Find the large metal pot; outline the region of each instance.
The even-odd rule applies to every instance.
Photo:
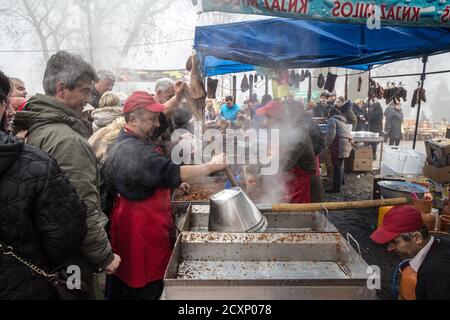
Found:
[[[398,181],[381,181],[377,183],[380,187],[381,194],[383,198],[387,199],[388,198],[397,198],[402,197],[407,198],[408,202],[412,204],[412,197],[411,195],[414,191],[418,197],[422,198],[426,192],[430,192],[427,188],[420,185],[408,182]]]
[[[228,232],[263,232],[267,226],[267,220],[261,213],[245,193],[238,187],[227,189],[213,195],[210,200],[210,208],[209,231]]]

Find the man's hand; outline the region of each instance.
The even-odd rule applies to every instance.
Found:
[[[190,185],[186,183],[183,182],[183,184],[182,182],[178,188],[179,189],[185,193],[186,194],[188,194],[190,191]]]
[[[114,254],[114,260],[105,268],[105,272],[107,275],[111,275],[115,273],[118,268],[120,264],[121,260],[120,256]]]
[[[28,134],[28,130],[23,130],[19,132],[15,136],[17,140],[24,140],[22,141],[26,142],[26,138]]]

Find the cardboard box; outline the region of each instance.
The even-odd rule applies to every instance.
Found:
[[[352,152],[350,156],[351,158],[352,156],[356,159],[372,159],[373,161],[373,154],[372,147],[370,146],[364,146],[360,147],[354,147]]]
[[[355,159],[353,165],[353,171],[356,172],[372,171],[373,169],[373,160],[371,159]]]
[[[444,167],[450,165],[450,139],[444,138],[434,138],[436,139],[426,140],[425,143],[425,147],[427,156],[427,160],[430,165],[437,167]]]
[[[354,147],[349,157],[350,158],[345,159],[345,169],[349,171],[356,172],[373,171],[373,154],[372,149],[369,145],[368,147],[363,146],[361,147]]]
[[[348,171],[357,172],[361,172],[372,171],[373,169],[373,161],[370,157],[370,159],[362,159],[349,158],[345,159],[345,167]]]
[[[450,183],[450,166],[442,167],[443,168],[433,166],[426,163],[423,169],[423,175],[428,178],[429,178],[434,181],[441,183]]]

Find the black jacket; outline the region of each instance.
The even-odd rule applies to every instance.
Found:
[[[450,240],[441,238],[439,242],[435,241],[430,249],[419,270],[417,275],[416,296],[416,300],[450,300]]]
[[[313,110],[313,115],[314,117],[318,117],[327,118],[328,116],[329,109],[329,105],[327,104],[322,104],[319,102]]]
[[[357,119],[357,124],[355,129],[353,130],[356,131],[367,131],[367,120],[368,116],[367,115],[367,111],[365,107],[360,108],[357,104],[353,104],[353,111]]]
[[[106,160],[106,176],[105,178],[108,189],[111,192],[120,194],[132,201],[138,201],[143,200],[153,195],[154,191],[158,188],[176,188],[181,184],[180,167],[158,152],[156,147],[153,142],[139,138],[133,134],[127,133],[122,129]]]
[[[86,207],[80,200],[75,190],[61,171],[54,160],[45,153],[34,147],[18,142],[3,132],[0,132],[0,241],[6,245],[14,248],[14,252],[23,258],[48,272],[55,268],[74,253],[86,234]],[[0,299],[55,299],[47,280],[13,258],[0,253]]]
[[[401,139],[402,137],[401,126],[403,122],[403,112],[400,108],[400,110],[396,110],[395,108],[389,108],[385,111],[386,121],[388,129],[386,130],[388,135],[390,139]]]
[[[375,103],[370,102],[367,106],[368,118],[368,129],[370,132],[379,133],[381,134],[383,131],[383,110],[380,103],[379,102],[375,102]]]

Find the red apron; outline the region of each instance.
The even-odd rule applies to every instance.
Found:
[[[283,201],[293,203],[311,203],[311,174],[302,169],[295,165],[288,173],[289,177],[286,182],[286,186],[287,194],[283,197]]]
[[[139,288],[143,287],[150,282],[163,279],[164,273],[169,261],[172,252],[173,242],[172,234],[173,226],[173,221],[170,204],[170,190],[160,188],[155,191],[154,195],[142,201],[130,201],[122,196],[118,196],[116,204],[112,214],[111,230],[111,242],[113,251],[121,257],[121,263],[115,275],[125,282],[130,287],[135,288]]]
[[[170,189],[161,188],[157,188],[153,195],[141,201],[131,201],[120,195],[118,195],[111,217],[111,226],[110,231],[112,248],[114,253],[118,254],[121,258],[121,263],[115,275],[127,284],[130,288],[142,288],[150,282],[163,279],[165,270],[168,264],[172,251],[174,240],[172,233],[174,226],[170,201]]]

